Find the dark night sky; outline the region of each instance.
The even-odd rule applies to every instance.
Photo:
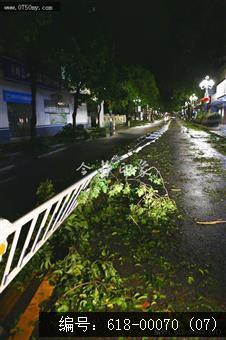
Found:
[[[100,6],[98,9],[106,25],[113,34],[116,44],[119,59],[125,62],[140,64],[152,70],[156,77],[160,86],[163,90],[172,89],[178,86],[183,86],[189,83],[196,82],[202,77],[209,73],[214,73],[220,65],[220,59],[225,56],[226,38],[226,4],[225,0],[192,0],[193,1],[177,0],[105,0],[106,1],[97,0]]]
[[[192,85],[197,86],[201,78],[207,74],[216,78],[217,71],[226,55],[226,0],[105,0],[61,0],[61,11],[53,14],[55,25],[53,39],[61,40],[61,31],[68,25],[69,32],[76,35],[81,35],[84,29],[91,33],[93,23],[90,23],[89,17],[83,17],[80,10],[84,4],[92,4],[95,9],[95,14],[97,26],[101,27],[100,34],[108,33],[114,42],[118,62],[139,65],[146,67],[154,73],[162,94],[168,97],[173,89]]]

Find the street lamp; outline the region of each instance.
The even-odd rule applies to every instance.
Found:
[[[139,98],[137,98],[132,101],[137,105],[139,105],[141,103],[141,99]]]
[[[189,102],[187,101],[185,101],[184,106],[185,110],[184,111],[186,116],[189,117],[188,113],[189,107]]]
[[[199,85],[202,90],[205,89],[205,97],[209,97],[209,89],[213,89],[211,88],[213,87],[215,83],[212,79],[211,80],[209,76],[206,76],[205,78]]]
[[[191,104],[192,112],[191,111],[192,118],[194,114],[194,118],[196,118],[196,111],[194,110],[195,106],[195,102],[199,99],[198,98],[195,94],[194,92],[189,98]]]
[[[135,98],[137,99],[133,99],[133,101],[135,105],[136,107],[137,105],[137,111],[138,113],[141,112],[141,105],[140,107],[141,99],[139,98]]]
[[[190,101],[193,106],[194,104],[198,99],[198,97],[193,93],[189,98]]]

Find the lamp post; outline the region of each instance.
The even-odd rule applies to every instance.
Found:
[[[193,115],[195,106],[195,102],[199,99],[198,98],[195,94],[194,92],[189,98],[191,105],[192,110],[191,114]]]
[[[187,101],[186,100],[184,104],[185,110],[185,117],[186,115],[188,119],[189,117],[188,111],[189,109],[189,102]]]
[[[189,97],[189,99],[192,105],[194,105],[195,101],[196,102],[198,98],[194,93]]]
[[[159,106],[158,111],[158,116],[161,116],[161,108]]]
[[[202,90],[204,89],[205,91],[205,98],[208,98],[207,104],[209,101],[209,97],[210,97],[209,93],[209,89],[213,89],[211,88],[213,87],[215,83],[212,79],[211,80],[209,76],[206,76],[205,78],[199,85]],[[208,107],[206,107],[206,111],[208,111]]]
[[[213,87],[215,83],[212,79],[211,80],[209,76],[206,76],[204,80],[201,83],[200,81],[199,87],[203,90],[204,88],[205,92],[205,97],[209,97],[209,89],[213,89],[211,88]]]
[[[138,113],[142,112],[141,111],[141,105],[140,107],[141,99],[139,98],[137,98],[133,100],[133,101],[135,105],[135,109],[136,108]]]

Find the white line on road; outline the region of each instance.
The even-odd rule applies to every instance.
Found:
[[[15,165],[11,165],[1,168],[0,169],[0,173],[6,171],[7,171],[15,167]]]
[[[62,148],[61,148],[54,151],[52,151],[48,153],[43,154],[38,156],[39,159],[47,157],[53,154],[57,153],[66,149],[66,147]]]

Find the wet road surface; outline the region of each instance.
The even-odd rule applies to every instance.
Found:
[[[160,121],[146,127],[137,127],[122,131],[112,137],[78,142],[67,149],[63,151],[42,159],[34,158],[29,163],[21,164],[17,167],[12,169],[6,173],[0,175],[0,217],[13,221],[34,208],[36,204],[36,190],[42,180],[51,179],[57,192],[61,191],[79,179],[82,176],[76,170],[82,162],[88,163],[92,163],[96,161],[107,160],[111,158],[121,147],[127,149],[127,144],[136,143],[136,139],[154,129],[158,129]]]
[[[179,231],[177,247],[179,259],[180,261],[182,256],[195,264],[202,266],[207,266],[209,271],[215,281],[214,288],[214,296],[222,302],[226,302],[226,223],[214,224],[197,224],[197,222],[205,222],[219,220],[226,221],[226,157],[218,152],[211,146],[209,134],[203,131],[199,131],[184,127],[180,122],[174,121],[167,132],[152,146],[145,151],[146,155],[160,170],[167,183],[171,197],[176,201],[183,219],[179,223]]]
[[[178,222],[179,227],[176,248],[176,260],[180,261],[184,259],[201,267],[207,267],[211,276],[214,280],[213,288],[207,287],[210,293],[221,303],[226,303],[226,223],[215,224],[196,224],[201,221],[226,220],[226,157],[214,149],[210,142],[210,135],[205,132],[186,128],[180,122],[174,121],[170,124],[169,130],[162,135],[155,143],[142,150],[139,156],[149,159],[161,172],[164,178],[171,197],[175,200],[182,218]],[[116,152],[116,148],[136,141],[139,136],[147,133],[149,129],[133,129],[108,139],[100,139],[93,141],[82,142],[61,153],[45,159],[35,160],[28,166],[21,167],[19,173],[15,173],[16,179],[0,187],[1,193],[1,217],[4,211],[10,214],[14,211],[19,214],[23,210],[27,211],[29,206],[32,207],[35,203],[35,192],[39,181],[48,178],[53,179],[58,189],[63,188],[76,180],[78,175],[75,171],[76,167],[83,162],[91,162],[97,159],[108,159]],[[13,189],[15,194],[11,195]]]
[[[221,220],[226,221],[226,157],[214,149],[210,142],[210,135],[206,132],[186,128],[179,122],[173,120],[168,131],[153,144],[142,150],[146,157],[159,168],[165,180],[171,196],[176,202],[183,219],[179,223],[179,231],[177,247],[179,256],[184,258],[201,267],[207,266],[215,281],[214,292],[218,299],[226,301],[226,223],[214,224],[196,224],[202,222]],[[126,146],[131,143],[135,143],[138,137],[148,132],[148,128],[137,128],[128,130],[110,138],[103,138],[92,141],[81,142],[64,151],[47,158],[33,160],[30,164],[11,172],[10,176],[16,176],[13,180],[0,186],[0,216],[11,220],[11,221],[25,213],[35,206],[35,193],[39,183],[47,178],[52,179],[58,192],[78,179],[79,174],[75,170],[83,161],[87,164],[96,160],[109,159],[116,153],[117,148]]]

